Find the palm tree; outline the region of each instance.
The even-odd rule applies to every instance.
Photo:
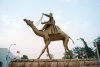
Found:
[[[82,38],[79,39],[83,42],[85,50],[86,50],[87,58],[94,58],[95,56],[93,49],[88,46],[86,41]]]
[[[75,56],[75,58],[81,58],[79,59],[83,58],[86,58],[86,52],[85,48],[81,47],[75,47],[73,50],[73,52]]]
[[[0,67],[2,67],[3,64],[0,60]]]
[[[96,52],[96,48],[95,50],[92,48],[88,47],[88,54],[87,56],[86,48],[84,47],[75,47],[73,50],[73,52],[76,58],[87,58],[88,55],[88,58],[95,58],[93,57],[97,58]],[[90,50],[91,53],[89,53]],[[80,54],[80,52],[81,52],[81,53]]]

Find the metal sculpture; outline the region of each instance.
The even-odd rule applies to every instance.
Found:
[[[65,53],[64,57],[66,57],[67,50],[70,54],[71,56],[71,58],[73,58],[72,53],[71,51],[70,53],[67,43],[68,45],[69,39],[70,38],[71,39],[74,44],[74,42],[67,34],[62,31],[61,30],[58,26],[54,25],[54,24],[47,27],[45,28],[47,29],[43,30],[42,31],[37,29],[33,23],[33,21],[26,19],[23,20],[28,24],[26,25],[29,25],[31,27],[35,34],[39,36],[44,38],[45,46],[37,59],[40,59],[41,56],[45,51],[47,48],[47,53],[48,53],[50,60],[51,58],[51,56],[50,55],[48,46],[52,40],[53,41],[62,40],[63,41],[63,45],[64,47]]]

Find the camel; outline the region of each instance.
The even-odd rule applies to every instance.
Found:
[[[67,34],[62,31],[61,30],[59,34],[54,34],[48,35],[48,33],[50,29],[50,28],[47,29],[43,31],[38,30],[33,23],[33,21],[27,19],[23,19],[27,24],[28,25],[31,27],[35,34],[41,37],[43,37],[45,44],[45,46],[41,52],[37,59],[40,59],[41,56],[45,51],[47,48],[47,52],[50,59],[51,59],[51,56],[50,55],[48,46],[52,40],[53,41],[62,40],[63,42],[64,49],[65,53],[64,57],[66,57],[67,50],[70,54],[71,58],[73,58],[72,52],[70,52],[70,51],[67,44],[68,44],[69,40],[69,37],[72,41],[74,45],[74,42]]]

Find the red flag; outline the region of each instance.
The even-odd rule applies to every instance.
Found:
[[[20,51],[17,51],[17,53],[20,53]]]
[[[81,55],[84,53],[81,51],[79,51],[78,54]]]

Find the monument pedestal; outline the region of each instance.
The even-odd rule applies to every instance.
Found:
[[[97,59],[95,58],[91,58],[87,59],[30,59],[26,60],[28,59],[19,60],[15,59],[10,62],[8,67],[100,67],[100,66]]]

